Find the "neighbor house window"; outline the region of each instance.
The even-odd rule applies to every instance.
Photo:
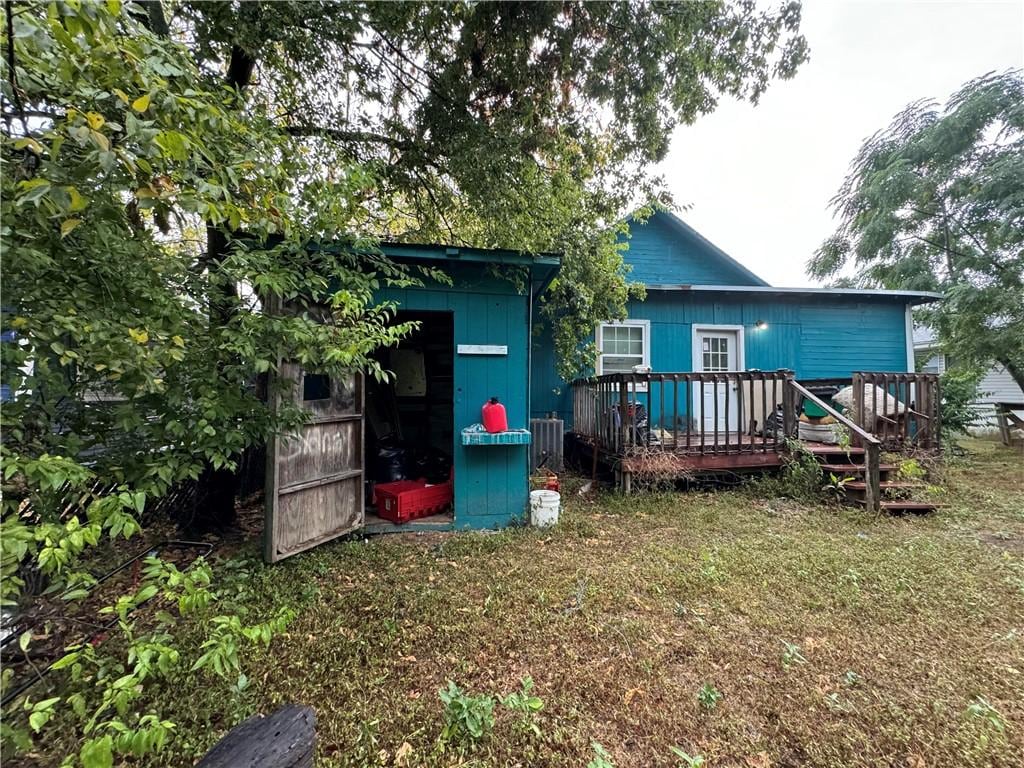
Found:
[[[603,323],[599,325],[596,335],[598,354],[596,369],[597,374],[632,373],[636,366],[650,366],[650,321],[640,320],[627,320],[618,322]]]
[[[945,367],[942,353],[932,355],[925,361],[921,367],[921,372],[932,374],[940,374],[944,372]]]

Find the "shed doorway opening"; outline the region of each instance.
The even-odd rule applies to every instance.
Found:
[[[381,366],[392,374],[388,382],[379,382],[368,375],[366,395],[366,530],[384,530],[399,525],[426,527],[450,526],[453,522],[454,382],[454,315],[450,312],[398,311],[396,323],[415,322],[419,326],[396,347],[380,350],[376,357]]]

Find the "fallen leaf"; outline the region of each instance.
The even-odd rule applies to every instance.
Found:
[[[923,758],[917,754],[912,754],[908,756],[906,761],[908,768],[926,768],[926,764]]]
[[[407,766],[409,763],[409,759],[412,755],[414,750],[408,742],[403,742],[400,747],[396,750],[395,757],[395,764],[398,766]]]
[[[628,706],[631,702],[634,697],[638,695],[643,693],[642,688],[631,688],[625,693],[624,698],[624,703]]]
[[[763,751],[754,755],[750,755],[745,758],[745,764],[751,768],[770,768],[772,763],[767,753]]]

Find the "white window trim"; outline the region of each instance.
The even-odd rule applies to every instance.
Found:
[[[737,340],[737,370],[746,371],[744,325],[720,325],[694,324],[692,328],[691,347],[692,351],[691,358],[691,371],[696,372],[702,371],[703,362],[698,342],[700,333],[715,332],[735,332]]]
[[[596,375],[603,375],[603,355],[602,351],[603,343],[603,329],[607,326],[638,326],[644,329],[643,336],[642,365],[650,367],[650,320],[633,319],[618,321],[608,321],[598,324],[595,331],[596,353],[595,371]]]
[[[925,364],[934,357],[938,357],[938,374],[940,375],[946,372],[947,366],[946,355],[939,346],[932,346],[930,347],[919,347],[916,351],[916,355],[922,359],[922,363]],[[916,357],[915,359],[915,371],[916,369]]]

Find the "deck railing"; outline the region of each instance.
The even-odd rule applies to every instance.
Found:
[[[940,388],[937,374],[913,373],[857,372],[849,378],[802,380],[800,391],[793,387],[793,372],[782,370],[771,372],[754,371],[609,374],[575,381],[573,385],[573,431],[606,452],[620,455],[637,448],[652,448],[684,455],[703,455],[781,452],[785,436],[797,437],[796,421],[802,400],[822,396],[820,387],[852,387],[852,404],[843,412],[844,418],[878,439],[884,449],[936,451],[941,443]]]
[[[941,441],[940,387],[938,375],[921,373],[882,373],[861,372],[853,374],[854,412],[860,427],[876,435],[886,449],[903,449],[916,448],[928,451],[940,449]]]
[[[573,431],[586,438],[602,451],[622,455],[639,448],[653,448],[680,454],[731,454],[781,452],[786,435],[794,435],[796,422],[795,402],[788,384],[793,378],[792,371],[741,371],[713,373],[629,373],[603,375],[573,382]]]
[[[856,372],[850,378],[801,379],[800,383],[820,395],[824,392],[852,386],[853,406],[846,413],[858,426],[877,437],[885,449],[904,452],[914,450],[937,451],[941,445],[940,385],[938,375],[922,373]]]
[[[870,510],[876,511],[880,510],[881,494],[880,475],[882,442],[852,420],[794,380],[790,385],[795,394],[814,403],[837,423],[848,431],[851,445],[864,449],[865,503]]]

